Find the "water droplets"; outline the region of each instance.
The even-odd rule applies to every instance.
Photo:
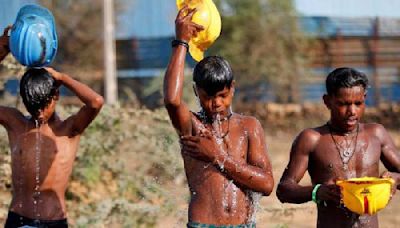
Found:
[[[40,198],[40,168],[41,148],[40,150],[41,141],[40,126],[39,121],[35,119],[36,136],[35,151],[35,186],[33,195],[34,213],[37,218],[41,217],[40,216],[40,212],[39,214],[38,210]]]
[[[213,119],[212,126],[213,130],[213,134],[215,137],[218,144],[221,145],[223,142],[223,134],[220,114],[218,113]]]
[[[250,205],[250,213],[248,217],[248,223],[255,223],[256,221],[256,214],[257,210],[259,207],[259,202],[262,196],[262,194],[258,192],[252,191],[247,191],[248,201],[249,199]]]

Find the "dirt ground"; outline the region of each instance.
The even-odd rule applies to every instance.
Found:
[[[311,228],[315,227],[317,215],[316,212],[316,206],[311,202],[299,205],[289,204],[281,204],[277,198],[274,190],[270,197],[263,197],[260,203],[260,207],[257,214],[257,227],[264,228]],[[275,180],[278,181],[288,161],[290,145],[296,134],[280,133],[276,135],[267,135],[266,137],[269,148],[270,157],[272,162]],[[187,212],[187,203],[179,196],[183,191],[185,195],[187,190],[179,189],[175,186],[171,186],[171,195],[177,199],[177,212],[174,216],[161,219],[156,227],[185,227]],[[400,216],[397,216],[400,206],[400,196],[398,192],[393,198],[389,205],[383,210],[379,212],[379,216],[380,228],[392,228],[400,223]],[[399,149],[400,133],[390,132]],[[306,185],[311,182],[307,173],[301,183]]]

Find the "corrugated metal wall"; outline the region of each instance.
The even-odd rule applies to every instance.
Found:
[[[116,35],[117,39],[129,39],[131,38],[144,39],[166,37],[174,36],[174,22],[177,11],[176,8],[175,0],[119,0],[119,2],[123,7],[117,18],[117,33]]]

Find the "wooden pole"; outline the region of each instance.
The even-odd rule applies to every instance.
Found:
[[[374,100],[375,106],[379,107],[381,102],[381,94],[380,90],[381,88],[381,84],[379,78],[377,67],[378,67],[377,58],[377,54],[379,42],[379,19],[378,16],[375,20],[373,30],[373,35],[371,53],[371,59],[370,63],[373,71],[373,78],[374,96]]]
[[[105,74],[104,78],[105,98],[107,104],[115,104],[118,100],[117,78],[116,69],[115,39],[114,34],[115,34],[114,11],[114,0],[103,0],[104,22],[104,64]]]

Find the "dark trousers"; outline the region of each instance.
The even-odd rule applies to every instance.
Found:
[[[57,220],[45,220],[33,219],[25,217],[13,212],[9,211],[7,219],[5,224],[5,228],[17,228],[23,226],[28,226],[40,228],[68,228],[68,226],[67,219]]]

